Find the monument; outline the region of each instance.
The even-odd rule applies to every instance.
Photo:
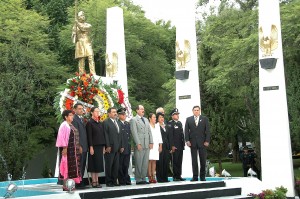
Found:
[[[281,30],[279,4],[279,0],[260,0],[259,3],[259,96],[260,118],[260,129],[261,155],[262,181],[265,186],[270,189],[282,186],[288,189],[287,197],[295,197],[294,184],[294,177],[290,135],[286,91],[284,68],[282,48]]]
[[[177,18],[175,19],[176,31],[176,69],[175,73],[176,81],[176,106],[179,110],[180,114],[180,120],[184,127],[186,118],[192,115],[192,108],[196,105],[200,105],[200,96],[199,81],[198,72],[197,49],[196,37],[195,18],[195,0],[191,0],[189,1],[175,1],[179,4],[175,7],[179,8]],[[183,162],[186,163],[182,165],[182,177],[192,177],[192,168],[191,155],[190,148],[186,146],[183,155]]]
[[[127,97],[128,95],[127,72],[126,63],[125,48],[124,27],[123,10],[119,7],[113,7],[107,9],[107,20],[106,27],[107,25],[106,50],[106,78],[110,78],[113,81],[118,83],[122,88],[122,89]]]
[[[75,42],[75,59],[78,59],[79,74],[81,75],[86,73],[85,68],[85,59],[87,58],[88,60],[90,73],[94,75],[96,74],[95,69],[94,57],[91,40],[89,35],[91,31],[91,24],[87,23],[85,20],[85,15],[83,11],[80,11],[75,19],[75,23],[73,27],[72,34],[72,40],[74,44]]]

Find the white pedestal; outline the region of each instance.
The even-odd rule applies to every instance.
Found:
[[[288,189],[287,197],[295,197],[294,184],[294,177],[289,125],[287,105],[285,80],[283,58],[282,49],[281,30],[279,4],[279,0],[259,0],[259,30],[261,27],[263,31],[263,35],[273,39],[272,43],[274,43],[275,38],[278,37],[278,47],[274,49],[271,53],[265,53],[264,48],[260,44],[259,55],[259,59],[272,58],[277,58],[277,63],[275,69],[263,69],[261,64],[259,64],[259,92],[260,114],[260,128],[261,150],[262,181],[265,186],[271,189],[282,186]],[[277,30],[271,33],[271,25],[275,25]],[[272,48],[277,44],[271,44]]]
[[[113,75],[113,77],[108,77],[108,74],[106,74],[106,77],[112,79],[112,81],[117,81],[119,85],[121,85],[123,91],[128,98],[127,70],[126,65],[125,47],[124,28],[123,11],[121,8],[117,7],[107,8],[107,22],[106,27],[107,25],[106,47],[106,53],[109,57],[111,62],[113,52],[114,53],[116,53],[118,58],[117,61],[117,70],[116,74]]]
[[[176,70],[189,70],[189,78],[184,80],[176,80],[176,106],[179,110],[180,114],[180,119],[179,119],[182,123],[184,129],[186,118],[192,115],[192,108],[196,105],[200,105],[200,94],[199,83],[198,70],[197,49],[196,40],[195,17],[195,13],[196,9],[194,0],[184,1],[185,0],[180,0],[175,2],[178,3],[177,8],[180,8],[177,18],[175,19],[176,29],[176,40],[182,50],[189,50],[185,48],[184,42],[188,41],[190,45],[190,60],[186,63],[184,67],[180,67],[178,62],[176,66]],[[190,148],[186,146],[183,154],[182,175],[184,177],[192,177],[192,166]]]

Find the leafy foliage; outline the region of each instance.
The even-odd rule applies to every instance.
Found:
[[[255,143],[258,156],[260,147],[259,137],[258,70],[258,40],[257,28],[258,21],[256,1],[235,1],[239,6],[232,7],[228,4],[223,4],[217,15],[213,14],[207,17],[205,22],[198,25],[199,55],[199,71],[201,91],[202,106],[212,121],[220,121],[217,128],[212,126],[213,132],[215,137],[226,137],[227,140],[233,143],[234,151],[238,151],[237,141],[254,141]],[[300,5],[300,1],[286,1],[281,4],[282,34],[287,92],[292,145],[293,151],[299,151],[300,136],[299,115],[299,74],[299,45],[300,37],[299,20],[299,12],[296,12]],[[217,152],[220,146],[216,148],[212,145],[211,150]]]
[[[8,171],[0,170],[0,180],[6,180],[6,172],[11,173],[14,179],[18,179],[21,175],[22,169],[28,159],[36,152],[48,144],[52,143],[56,130],[54,111],[52,107],[53,99],[55,92],[55,87],[60,83],[65,71],[57,61],[57,55],[48,49],[50,41],[46,33],[49,23],[46,18],[41,16],[33,11],[26,10],[21,0],[14,0],[10,1],[0,1],[0,20],[2,23],[0,31],[0,81],[1,85],[0,90],[0,117],[1,122],[0,131],[0,143],[1,147],[0,152],[6,161]]]
[[[202,81],[201,87],[202,93],[201,95],[203,100],[202,105],[213,122],[212,127],[213,136],[223,145],[212,145],[211,150],[220,155],[219,151],[228,151],[228,142],[233,142],[237,143],[237,137],[251,140],[258,131],[258,98],[258,91],[257,42],[257,10],[245,11],[235,8],[228,7],[223,9],[218,15],[212,15],[208,17],[206,22],[198,27],[202,30],[198,38],[201,42],[199,47],[200,57],[200,78]]]

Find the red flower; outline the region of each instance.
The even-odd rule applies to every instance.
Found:
[[[73,106],[73,100],[72,100],[68,98],[67,97],[65,104],[66,110],[71,110]]]
[[[73,91],[69,94],[73,97],[75,96],[75,91]],[[74,87],[73,86],[73,88],[74,88]]]
[[[119,104],[123,104],[124,102],[124,94],[122,90],[118,89],[117,91],[118,95],[118,102]]]
[[[86,81],[83,82],[83,83],[85,87],[87,87],[89,83]]]

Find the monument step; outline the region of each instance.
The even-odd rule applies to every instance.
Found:
[[[189,191],[194,195],[193,191],[195,190],[199,191],[203,190],[208,193],[211,189],[215,188],[217,190],[224,187],[224,190],[230,190],[225,188],[225,181],[209,181],[207,182],[176,182],[162,183],[143,185],[119,186],[121,187],[105,187],[105,185],[100,189],[96,191],[88,192],[83,192],[79,193],[80,197],[86,199],[91,199],[114,198],[118,198],[125,197],[132,198],[133,196],[138,198],[142,195],[157,194],[159,195],[168,194],[174,195],[175,193],[180,195],[180,192],[185,193]],[[235,191],[235,195],[241,195],[241,190],[239,187],[239,191]],[[230,196],[229,194],[225,196]]]
[[[228,197],[224,196],[220,197],[206,198],[209,199],[234,199],[232,198],[237,199],[253,199],[253,197],[251,196],[235,195],[237,196],[226,196]]]
[[[125,199],[134,199],[140,198],[161,199],[183,199],[181,198],[197,199],[202,198],[200,199],[209,198],[239,198],[241,193],[241,188],[229,188],[221,187],[219,188],[199,189],[190,190],[172,191],[165,192],[159,193],[145,194],[135,195],[120,197],[114,197],[112,198]]]

